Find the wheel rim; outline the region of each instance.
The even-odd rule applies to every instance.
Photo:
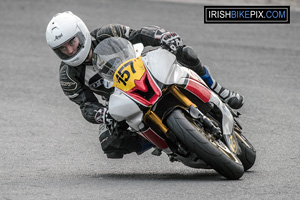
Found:
[[[191,123],[198,131],[201,134],[206,137],[208,141],[212,144],[224,154],[236,163],[242,164],[241,163],[241,162],[237,156],[231,151],[229,149],[222,141],[214,139],[211,135],[205,132],[201,126],[200,128],[197,122],[198,121],[192,120],[191,122],[191,120],[188,116],[187,118]]]

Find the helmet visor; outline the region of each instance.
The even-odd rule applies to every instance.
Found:
[[[70,59],[77,55],[84,46],[85,40],[85,38],[82,32],[77,32],[75,35],[68,40],[62,44],[58,46],[53,49],[56,54],[57,54],[60,59],[65,60]],[[71,55],[67,55],[69,54],[65,52],[69,45],[71,47],[77,49],[75,53]]]

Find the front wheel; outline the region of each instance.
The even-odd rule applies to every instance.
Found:
[[[186,117],[181,109],[175,109],[168,117],[166,121],[169,128],[172,132],[190,151],[194,153],[220,174],[228,179],[234,180],[238,179],[243,176],[244,170],[243,165],[236,155],[229,150],[221,141],[214,139],[208,134],[191,119],[189,119]]]

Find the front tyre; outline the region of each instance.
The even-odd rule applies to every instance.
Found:
[[[233,153],[220,141],[215,140],[200,127],[195,124],[192,120],[188,120],[181,109],[175,109],[168,117],[166,121],[168,126],[172,132],[190,151],[194,153],[220,174],[228,179],[234,180],[238,179],[243,176],[244,170],[243,166],[241,162],[234,153]]]

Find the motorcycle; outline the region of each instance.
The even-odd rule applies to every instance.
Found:
[[[142,55],[143,45],[139,44],[133,46],[130,42],[122,38],[113,37],[103,40],[94,51],[94,66],[105,80],[106,88],[114,87],[114,91],[109,98],[108,109],[110,114],[117,122],[126,121],[131,131],[139,134],[156,146],[152,154],[160,156],[162,152],[167,154],[171,162],[178,161],[189,167],[195,168],[212,169],[228,179],[235,180],[241,178],[246,170],[250,169],[254,165],[256,157],[255,149],[242,133],[242,128],[237,119],[240,113],[233,110],[216,95],[195,72],[179,64],[174,55],[164,48],[159,48]]]

